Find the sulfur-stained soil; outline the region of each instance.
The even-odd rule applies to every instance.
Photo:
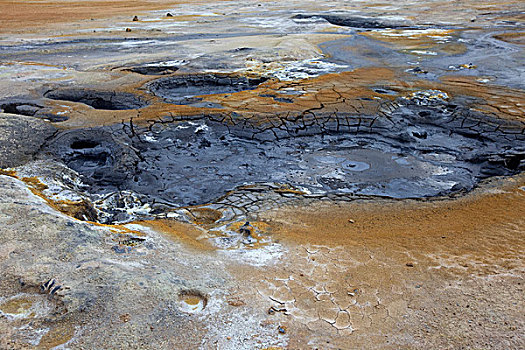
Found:
[[[62,0],[0,1],[0,349],[524,349],[525,205],[525,68],[523,64],[524,5],[519,1],[301,1],[70,1]]]

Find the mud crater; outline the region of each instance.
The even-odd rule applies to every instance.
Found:
[[[203,100],[197,96],[220,94],[234,93],[247,90],[253,90],[268,79],[261,77],[254,78],[224,74],[187,74],[185,75],[177,75],[158,79],[148,84],[147,89],[157,96],[164,98],[167,102],[180,105],[192,104]]]
[[[82,103],[92,107],[92,108],[102,110],[126,110],[143,108],[150,104],[142,98],[131,93],[110,91],[102,91],[78,88],[70,89],[63,89],[53,90],[44,93],[44,97],[55,100],[59,100]]]
[[[36,102],[32,102],[31,100],[15,98],[3,101],[0,101],[0,111],[7,113],[18,115],[27,116],[48,120],[52,122],[61,122],[66,120],[69,118],[67,116],[50,113],[50,109]]]
[[[208,297],[203,293],[197,290],[193,289],[183,290],[179,293],[178,297],[180,302],[180,307],[182,311],[189,313],[195,313],[203,311],[206,307],[208,303]]]

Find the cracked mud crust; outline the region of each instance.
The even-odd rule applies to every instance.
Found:
[[[0,2],[0,349],[521,349],[525,348],[524,292],[525,274],[525,68],[523,62],[525,18],[521,1],[320,1],[89,1],[41,0]]]
[[[319,203],[306,206],[300,203],[263,213],[260,218],[273,227],[276,233],[273,238],[288,246],[290,251],[276,268],[250,279],[248,291],[267,297],[271,317],[287,324],[292,331],[290,348],[443,348],[454,347],[477,348],[519,348],[523,342],[522,336],[514,332],[524,326],[520,311],[523,307],[523,255],[519,247],[524,245],[523,220],[525,201],[522,176],[510,182],[488,184],[484,189],[457,200],[447,199],[429,202],[410,201],[396,202]],[[250,274],[248,269],[237,269],[246,278]]]

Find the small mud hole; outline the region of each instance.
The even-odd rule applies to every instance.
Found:
[[[73,149],[80,149],[93,148],[99,145],[99,143],[91,140],[76,140],[75,142],[74,140],[70,147]]]
[[[27,116],[33,116],[43,108],[43,106],[31,103],[5,103],[0,105],[0,107],[3,111],[4,113],[17,114]]]
[[[184,290],[179,293],[179,298],[181,309],[185,312],[192,313],[196,313],[202,311],[206,308],[208,302],[208,298],[204,294],[199,291],[195,290]]]
[[[52,303],[44,295],[38,294],[31,294],[21,293],[19,294],[4,300],[0,302],[0,314],[10,319],[32,319],[47,316],[52,311],[53,307]]]
[[[68,118],[67,116],[54,114],[50,113],[50,109],[43,106],[37,103],[32,102],[28,101],[20,101],[8,101],[0,102],[0,111],[6,113],[33,117],[48,120],[52,122],[61,122],[67,120]]]
[[[254,89],[267,80],[266,78],[253,78],[223,74],[197,74],[195,75],[180,75],[162,78],[154,81],[147,86],[152,93],[163,98],[168,102],[175,104],[184,105],[202,101],[197,96],[231,93]]]
[[[101,91],[85,89],[57,89],[45,93],[44,97],[55,100],[60,100],[83,103],[99,110],[125,110],[142,108],[149,104],[141,98],[131,93],[107,91]]]

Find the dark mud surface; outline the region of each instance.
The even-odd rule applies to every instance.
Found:
[[[189,104],[201,101],[196,96],[216,94],[224,94],[255,89],[262,83],[268,79],[261,78],[251,78],[222,74],[196,74],[194,75],[180,75],[162,78],[154,81],[148,84],[147,88],[156,95],[164,98],[167,102],[180,105]]]
[[[490,176],[515,174],[525,167],[525,137],[521,123],[507,122],[475,113],[450,102],[428,100],[423,95],[410,100],[400,99],[396,102],[385,105],[381,116],[324,115],[306,114],[285,117],[267,125],[254,125],[247,121],[219,115],[197,117],[187,120],[169,117],[151,123],[148,128],[134,126],[132,121],[112,127],[86,129],[63,132],[50,142],[44,153],[52,153],[72,169],[82,174],[91,194],[104,195],[119,191],[132,191],[154,207],[156,202],[176,207],[209,203],[239,186],[271,182],[291,185],[307,194],[348,198],[358,195],[398,198],[416,198],[436,196],[471,190],[479,180]]]
[[[34,100],[30,98],[24,97],[19,98],[12,98],[0,101],[0,111],[3,111],[3,113],[13,114],[23,116],[28,116],[46,120],[53,122],[60,122],[69,119],[65,116],[56,114],[51,112],[47,107],[43,105],[42,101]]]
[[[125,110],[142,108],[148,105],[148,103],[139,97],[131,93],[107,91],[100,91],[77,88],[70,89],[62,88],[64,89],[54,90],[45,93],[44,97],[55,100],[59,100],[83,103],[96,109],[107,110]]]
[[[144,64],[139,66],[123,68],[123,70],[143,75],[167,75],[175,73],[179,68],[178,66],[161,64],[157,63],[152,63],[148,64]]]

